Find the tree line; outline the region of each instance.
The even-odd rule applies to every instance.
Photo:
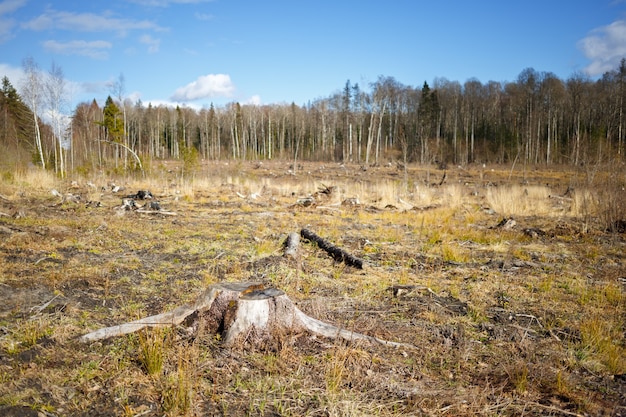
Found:
[[[437,77],[431,85],[426,82],[420,87],[404,85],[392,77],[381,76],[364,89],[348,80],[343,88],[328,96],[302,105],[290,104],[257,105],[234,102],[218,107],[213,105],[199,110],[185,106],[145,105],[140,100],[134,103],[124,97],[124,75],[110,85],[111,93],[102,107],[95,100],[78,104],[66,125],[59,117],[63,100],[63,72],[54,64],[43,82],[33,61],[27,63],[21,95],[4,76],[0,101],[0,146],[16,155],[28,154],[33,162],[56,169],[62,176],[67,169],[88,171],[113,167],[120,170],[136,169],[148,160],[177,159],[192,165],[197,160],[259,160],[282,159],[349,162],[370,165],[392,160],[425,164],[518,163],[538,165],[581,165],[624,160],[624,143],[626,60],[622,59],[618,67],[595,80],[577,72],[564,81],[550,72],[539,72],[531,68],[523,69],[515,81],[482,83],[474,78],[462,83]],[[46,97],[47,123],[43,123],[42,97]]]

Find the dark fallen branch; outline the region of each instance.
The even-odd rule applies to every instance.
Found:
[[[140,190],[135,194],[128,195],[122,198],[127,198],[139,200],[153,199],[154,197],[152,193],[148,190]]]
[[[172,216],[177,216],[177,213],[163,210],[149,209],[138,209],[134,212],[138,213],[149,214],[156,214]]]
[[[444,173],[438,185],[441,186],[442,186],[445,180],[447,175],[446,171],[444,171]]]
[[[335,246],[329,242],[307,229],[301,229],[301,235],[303,238],[316,243],[321,249],[325,251],[335,260],[339,262],[344,262],[346,265],[355,267],[359,269],[363,269],[363,260],[360,259]]]

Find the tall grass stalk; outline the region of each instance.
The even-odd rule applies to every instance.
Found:
[[[165,353],[165,332],[161,329],[148,329],[139,333],[139,361],[146,372],[150,375],[154,375],[158,374],[162,371]]]

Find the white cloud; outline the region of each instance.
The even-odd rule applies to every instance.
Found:
[[[244,104],[255,105],[257,106],[261,104],[261,97],[258,95],[254,95],[252,96],[244,102]]]
[[[181,105],[181,103],[169,100],[158,99],[142,100],[142,106],[145,107],[152,106],[153,108],[164,107],[175,109],[176,107],[187,108],[194,109],[192,110],[199,111],[203,108],[201,105],[193,103],[186,103]]]
[[[129,93],[125,99],[125,100],[129,101],[134,104],[141,100],[142,95],[141,93],[137,91],[132,91],[134,92]]]
[[[12,13],[26,4],[26,0],[7,0],[0,3],[0,43],[12,38],[13,36],[12,30],[16,24],[14,20],[15,19],[5,18],[5,15]]]
[[[161,40],[152,38],[150,35],[144,35],[140,37],[140,42],[148,46],[148,52],[151,53],[155,53],[159,51],[160,45],[160,41]]]
[[[115,31],[123,35],[132,30],[148,30],[163,31],[167,30],[153,22],[145,20],[122,19],[99,15],[91,13],[76,13],[50,10],[45,13],[21,25],[23,28],[38,31],[53,29],[72,30],[84,32],[94,32]]]
[[[9,65],[0,63],[0,78],[6,76],[14,87],[17,88],[22,79],[24,74],[21,68],[13,67]]]
[[[578,42],[578,47],[591,62],[585,69],[585,72],[591,76],[601,75],[605,72],[617,69],[621,58],[626,57],[626,20],[618,20],[608,25],[593,30],[589,35]]]
[[[91,41],[77,40],[63,43],[52,40],[43,42],[43,47],[50,52],[67,55],[78,55],[85,56],[96,59],[105,59],[109,56],[107,50],[112,48],[112,43],[105,41]]]
[[[201,76],[196,80],[183,87],[178,88],[174,93],[171,98],[174,101],[182,102],[187,101],[192,101],[205,98],[216,97],[231,97],[235,89],[229,75],[223,74],[209,74],[207,75]]]

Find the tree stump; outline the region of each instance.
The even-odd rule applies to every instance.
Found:
[[[284,257],[296,258],[297,256],[299,243],[300,239],[300,235],[295,232],[290,232],[284,243]]]
[[[196,301],[193,305],[184,305],[170,312],[152,316],[124,324],[100,329],[84,335],[79,340],[84,343],[88,343],[108,338],[136,332],[147,327],[161,327],[181,325],[195,333],[201,328],[205,331],[213,334],[220,333],[225,346],[232,346],[238,342],[259,343],[272,337],[277,332],[299,333],[305,330],[314,334],[330,338],[342,338],[348,340],[362,340],[394,347],[415,348],[412,345],[387,341],[334,326],[308,316],[298,309],[284,292],[275,288],[266,288],[263,284],[250,282],[217,283],[209,287]]]

